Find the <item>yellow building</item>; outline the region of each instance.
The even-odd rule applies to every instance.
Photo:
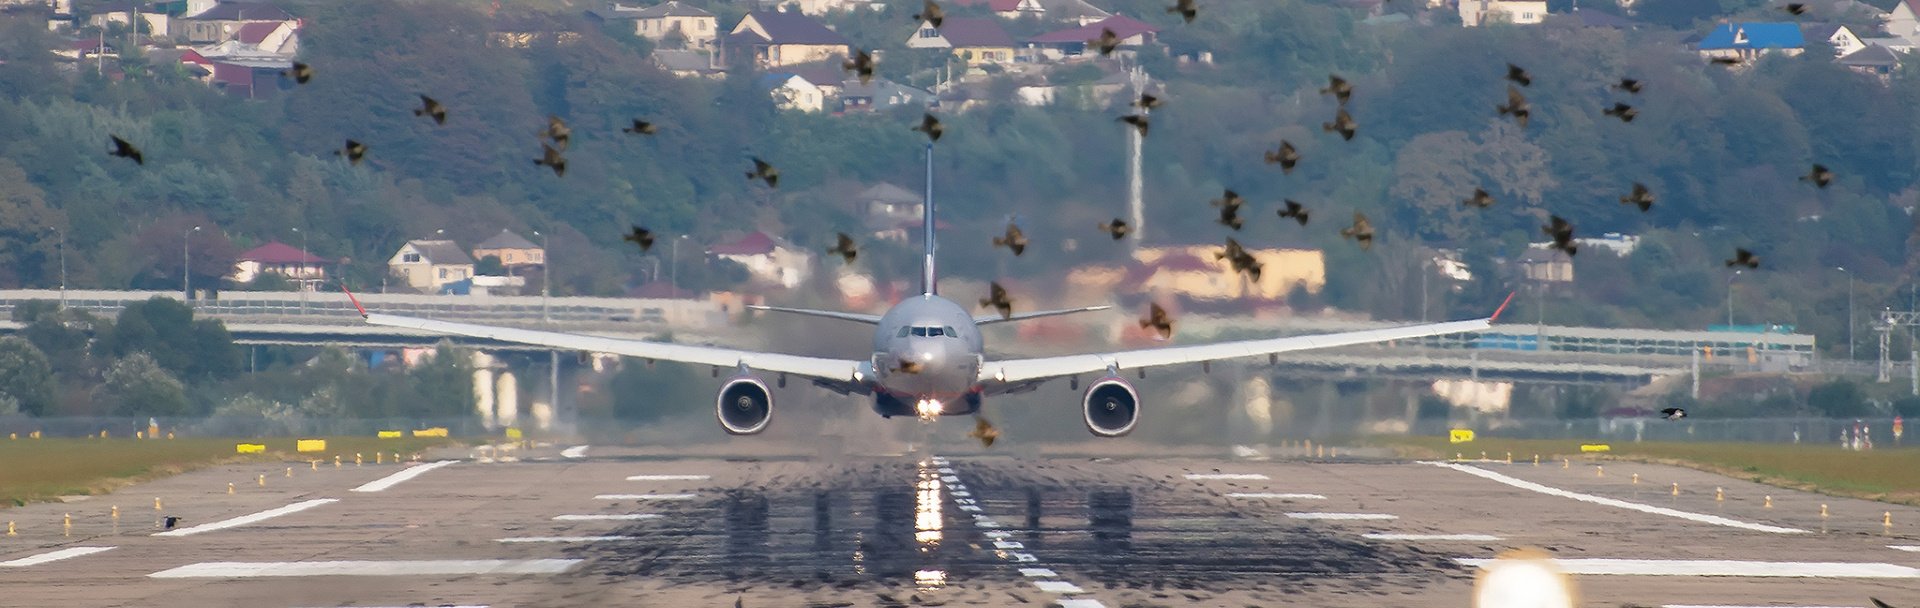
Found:
[[[1249,249],[1250,253],[1263,265],[1258,283],[1237,272],[1218,256],[1223,247],[1211,245],[1166,247],[1144,247],[1135,251],[1133,263],[1127,267],[1097,266],[1077,268],[1069,273],[1067,283],[1072,293],[1107,293],[1118,292],[1182,297],[1195,300],[1242,299],[1282,300],[1297,284],[1311,293],[1318,293],[1325,285],[1325,261],[1322,251],[1298,249]]]
[[[850,55],[848,40],[813,19],[802,14],[770,11],[755,11],[747,14],[730,32],[724,43],[730,56],[750,52],[756,64],[762,67],[775,67],[823,61]]]
[[[923,21],[905,44],[910,48],[921,49],[950,49],[955,56],[970,65],[978,65],[992,63],[1011,63],[1014,59],[1015,43],[994,18],[965,18],[953,17],[944,20],[941,27],[936,28],[929,22]]]

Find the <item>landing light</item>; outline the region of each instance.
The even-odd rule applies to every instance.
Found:
[[[916,402],[916,410],[919,416],[923,418],[932,418],[938,416],[941,412],[943,408],[941,403],[937,400],[923,399]]]

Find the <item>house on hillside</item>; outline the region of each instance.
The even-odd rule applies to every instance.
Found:
[[[1804,52],[1804,34],[1796,24],[1774,22],[1725,23],[1713,29],[1698,43],[1697,50],[1702,57],[1709,59],[1735,59],[1747,65],[1764,54],[1779,54],[1790,57]]]
[[[729,33],[723,42],[729,53],[748,53],[756,65],[765,68],[787,66],[828,60],[837,57],[845,57],[850,54],[849,43],[844,37],[817,21],[800,13],[764,11],[753,11],[743,17]]]
[[[826,108],[827,99],[832,96],[830,91],[838,89],[834,86],[822,86],[800,75],[788,72],[773,72],[762,75],[757,82],[758,87],[768,92],[775,106],[779,109],[806,112],[823,112]]]
[[[907,47],[917,49],[945,49],[971,66],[992,63],[1011,63],[1014,59],[1015,43],[995,19],[950,17],[945,19],[941,27],[935,28],[930,21],[922,21],[917,29],[906,42]]]
[[[1530,283],[1544,285],[1551,289],[1569,289],[1574,279],[1574,268],[1571,257],[1551,248],[1545,244],[1536,243],[1530,245],[1517,260],[1523,278]]]
[[[1542,23],[1548,14],[1547,3],[1543,0],[1459,0],[1457,8],[1463,27],[1476,27],[1484,24],[1499,23],[1518,25],[1532,25]]]
[[[465,281],[473,276],[474,260],[452,240],[414,240],[406,243],[388,261],[389,273],[417,291],[425,293],[438,293],[449,284]]]
[[[474,259],[479,260],[490,256],[497,257],[502,265],[510,270],[530,266],[541,266],[545,265],[544,248],[509,230],[503,229],[501,232],[475,246],[471,252]]]
[[[1887,33],[1891,36],[1916,40],[1920,40],[1920,0],[1900,0],[1888,14],[1885,24]]]
[[[796,287],[807,278],[812,262],[812,253],[759,231],[754,231],[732,242],[715,246],[706,251],[710,255],[738,263],[746,268],[755,280],[788,288]]]
[[[652,62],[659,68],[679,77],[722,78],[725,74],[725,69],[719,62],[714,49],[698,50],[673,50],[656,48],[652,53]]]
[[[1900,55],[1887,48],[1876,44],[1867,46],[1836,60],[1836,63],[1856,72],[1873,76],[1880,80],[1883,84],[1890,82],[1891,74],[1900,68]]]
[[[1234,270],[1216,255],[1219,251],[1218,245],[1189,245],[1185,246],[1142,247],[1134,252],[1134,262],[1125,279],[1126,288],[1137,293],[1161,293],[1199,300],[1247,298],[1281,300],[1294,288],[1298,287],[1317,294],[1326,284],[1324,253],[1320,250],[1273,248],[1247,250],[1264,266],[1257,282]]]
[[[206,10],[180,18],[178,22],[179,33],[184,35],[187,41],[194,44],[215,44],[234,39],[241,28],[249,24],[279,22],[295,28],[299,25],[295,17],[275,4],[264,2],[218,2]]]
[[[1837,24],[1808,24],[1802,26],[1803,32],[1803,39],[1807,41],[1823,41],[1833,47],[1835,58],[1842,57],[1862,49],[1865,45],[1862,38],[1856,35],[1848,26]]]
[[[140,4],[123,2],[94,7],[87,24],[95,28],[104,28],[115,23],[126,26],[137,13],[145,33],[154,37],[166,38],[171,37],[172,17],[168,14]]]
[[[658,43],[677,37],[686,42],[686,48],[703,48],[712,45],[717,35],[717,20],[713,14],[701,8],[673,0],[638,11],[633,16],[636,22],[636,34]]]
[[[1038,0],[953,0],[951,5],[968,8],[979,8],[983,7],[999,18],[1014,19],[1025,17],[1040,17],[1045,10]]]
[[[299,50],[298,26],[291,22],[257,22],[243,25],[237,30],[233,40],[253,47],[262,53],[292,58],[297,55]]]
[[[877,111],[903,105],[924,108],[937,105],[937,97],[929,91],[899,84],[888,79],[876,77],[864,85],[857,79],[843,81],[838,97],[838,112],[844,113],[849,112]]]
[[[1029,56],[1036,59],[1054,60],[1086,54],[1089,41],[1099,38],[1105,30],[1112,30],[1120,40],[1119,49],[1127,51],[1136,51],[1141,47],[1155,43],[1158,29],[1143,22],[1117,14],[1101,20],[1076,27],[1053,31],[1029,38],[1025,43]]]
[[[327,277],[328,261],[278,241],[273,241],[237,255],[235,269],[229,278],[238,283],[250,283],[262,275],[277,275],[299,284],[304,291],[314,291],[316,285]]]

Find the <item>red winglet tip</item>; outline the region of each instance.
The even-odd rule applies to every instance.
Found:
[[[341,286],[343,291],[349,297],[350,301],[358,311],[360,315],[364,318],[368,317],[368,313],[364,307],[359,303],[357,299],[347,286],[342,282]]]
[[[1501,314],[1510,303],[1517,293],[1517,291],[1510,293],[1496,310],[1492,314],[1488,319],[1489,323],[1496,321]]]

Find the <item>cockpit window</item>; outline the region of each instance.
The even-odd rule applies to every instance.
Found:
[[[903,326],[898,332],[897,337],[903,338],[908,336],[910,331],[914,328]]]
[[[924,337],[928,336],[928,328],[924,327],[912,327],[912,335],[918,337]]]
[[[957,331],[952,326],[948,326],[944,328],[945,335],[951,337],[958,337]]]

